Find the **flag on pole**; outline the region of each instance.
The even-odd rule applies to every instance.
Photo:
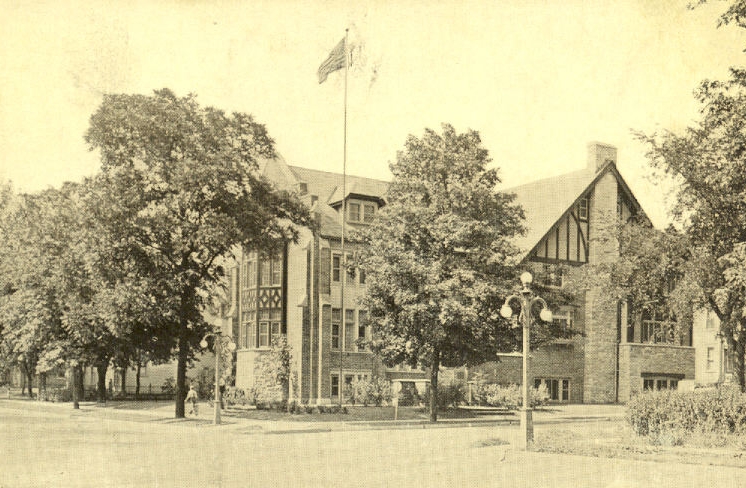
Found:
[[[318,73],[319,84],[323,83],[332,72],[345,68],[345,57],[346,53],[345,38],[341,38],[343,39],[334,47],[325,61],[318,68]]]

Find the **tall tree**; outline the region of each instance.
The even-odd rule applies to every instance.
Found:
[[[681,223],[692,246],[693,263],[697,263],[697,273],[702,299],[720,318],[722,332],[734,357],[734,369],[742,390],[746,385],[744,374],[744,350],[746,346],[746,289],[741,279],[745,265],[742,243],[746,241],[746,116],[746,69],[731,69],[730,79],[723,81],[703,81],[695,95],[701,106],[701,121],[679,134],[668,132],[639,136],[649,147],[648,155],[653,168],[671,177],[677,186],[677,199],[672,213]]]
[[[630,319],[640,328],[645,314],[657,314],[665,325],[658,333],[668,333],[672,338],[681,338],[691,327],[693,316],[692,303],[698,301],[701,296],[698,283],[699,275],[693,250],[686,235],[671,226],[663,231],[654,228],[646,218],[638,216],[625,223],[604,229],[596,233],[596,240],[612,240],[618,244],[619,258],[609,262],[585,266],[577,276],[576,288],[599,287],[602,291],[599,298],[613,304],[621,302],[630,305]]]
[[[490,159],[476,130],[458,134],[452,126],[444,124],[441,134],[427,128],[422,138],[409,136],[395,163],[390,165],[393,176],[386,205],[363,236],[366,243],[361,260],[367,275],[367,293],[364,299],[374,331],[370,347],[389,365],[405,363],[430,370],[430,420],[437,421],[438,374],[440,366],[459,366],[494,358],[495,351],[512,347],[516,332],[499,315],[500,306],[515,282],[518,250],[510,240],[522,231],[523,211],[513,203],[514,195],[496,192],[496,185],[500,182],[496,169],[486,169]]]
[[[244,113],[227,114],[212,107],[200,107],[194,96],[178,97],[164,88],[151,95],[106,95],[101,106],[92,116],[85,138],[91,148],[100,150],[102,166],[99,188],[108,205],[101,205],[101,220],[115,238],[117,247],[137,253],[141,268],[158,277],[169,276],[169,281],[158,280],[172,296],[168,335],[176,339],[177,371],[175,417],[183,417],[187,363],[206,331],[202,311],[210,294],[225,276],[219,261],[237,246],[270,248],[280,240],[295,240],[298,234],[292,224],[311,225],[306,208],[296,199],[275,189],[259,172],[258,159],[274,157],[273,144],[264,127]]]

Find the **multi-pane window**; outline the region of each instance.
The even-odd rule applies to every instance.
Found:
[[[335,253],[332,257],[332,281],[336,282],[340,282],[341,278],[341,255]]]
[[[589,201],[588,197],[584,197],[579,201],[578,206],[578,216],[579,220],[584,221],[588,221],[589,209]]]
[[[373,204],[365,204],[364,207],[363,220],[365,223],[369,223],[373,221],[373,218],[375,214],[376,208],[377,207]]]
[[[359,203],[349,203],[348,208],[349,216],[349,220],[355,222],[359,222],[361,219],[360,212],[360,208],[361,208]]]
[[[564,307],[553,314],[552,324],[559,330],[566,331],[572,329],[574,321],[574,308]]]
[[[353,257],[351,254],[347,254],[346,257],[345,261],[343,265],[347,266],[347,283],[354,283],[355,275],[355,268],[351,266],[349,266],[349,264],[354,262]]]
[[[648,377],[643,379],[643,390],[663,390],[667,389],[676,390],[678,386],[678,378],[662,377]]]
[[[281,325],[282,323],[281,316],[282,318],[282,313],[281,309],[271,309],[269,315],[271,327],[270,334],[271,332],[270,343],[276,337],[277,337],[283,333]]]
[[[265,257],[261,260],[260,267],[260,286],[271,286],[271,260]]]
[[[724,368],[726,373],[732,373],[733,371],[733,354],[729,353],[726,349],[724,352],[724,363],[725,361]]]
[[[339,376],[334,374],[332,375],[331,376],[331,396],[334,397],[339,395]]]
[[[358,268],[359,283],[361,284],[361,285],[366,283],[366,274],[364,269],[362,268]]]
[[[707,347],[706,354],[706,369],[710,372],[713,368],[715,360],[714,358],[715,352],[715,348],[713,347]]]
[[[248,346],[246,347],[253,348],[258,347],[256,346],[257,326],[256,321],[252,320],[249,325],[248,332],[249,330],[248,337]]]
[[[261,260],[259,270],[260,268],[260,286],[280,286],[282,283],[282,254],[276,254],[271,256],[264,256]]]
[[[273,257],[272,262],[272,283],[271,281],[272,286],[280,286],[282,283],[282,259],[280,255]]]
[[[332,349],[340,349],[340,331],[341,327],[342,317],[341,309],[333,308],[332,311],[331,334],[331,345]]]
[[[239,345],[244,348],[251,348],[255,347],[256,328],[255,311],[244,311],[241,315],[241,326],[239,330]]]
[[[716,320],[717,318],[716,314],[712,311],[707,310],[709,311],[706,311],[706,328],[709,329],[714,328],[716,324]]]
[[[269,322],[259,322],[259,347],[269,347]]]
[[[355,309],[345,309],[345,350],[351,350],[355,340],[354,334],[355,324]]]
[[[363,341],[367,340],[367,311],[360,310],[358,313],[358,341]],[[364,349],[364,345],[362,348],[358,347],[360,349]]]
[[[674,343],[675,341],[673,328],[669,322],[665,320],[662,314],[658,312],[645,314],[642,323],[641,338],[641,342],[646,343]]]

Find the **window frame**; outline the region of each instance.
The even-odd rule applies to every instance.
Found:
[[[361,216],[362,218],[362,205],[358,202],[348,202],[347,205],[348,221],[357,223],[362,221]],[[353,213],[353,208],[357,209]],[[355,216],[355,218],[352,217]]]
[[[375,204],[371,203],[365,203],[362,205],[363,211],[363,218],[362,222],[368,224],[372,223],[374,217],[377,210]]]
[[[258,348],[270,348],[270,322],[263,320],[259,322],[259,335]]]
[[[589,219],[589,212],[590,204],[588,196],[584,196],[579,200],[578,205],[578,220],[586,223]]]
[[[341,272],[342,266],[342,255],[339,253],[332,253],[331,272],[331,281],[337,283],[341,282],[341,278],[342,274]]]
[[[709,371],[713,371],[714,369],[714,365],[715,361],[714,356],[715,348],[713,347],[707,347],[706,350],[706,370]]]
[[[341,309],[337,308],[331,308],[331,323],[330,342],[330,346],[332,350],[340,350],[341,338],[341,334],[342,318]]]

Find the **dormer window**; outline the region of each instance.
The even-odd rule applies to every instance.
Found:
[[[364,211],[363,220],[366,224],[372,222],[376,210],[376,206],[373,204],[365,204],[364,207]]]
[[[579,201],[578,208],[578,216],[579,220],[584,221],[588,221],[589,209],[589,201],[588,197],[584,197]]]
[[[358,203],[349,203],[349,221],[354,222],[360,222],[361,218],[361,205]]]

